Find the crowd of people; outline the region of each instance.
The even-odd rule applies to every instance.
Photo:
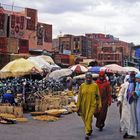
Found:
[[[117,105],[120,106],[120,130],[125,133],[124,134],[123,138],[127,138],[131,139],[136,137],[138,133],[140,133],[140,99],[140,73],[136,74],[133,72],[131,72],[130,75],[126,75],[125,81],[124,82],[121,86],[121,89],[118,95],[118,101]]]
[[[77,112],[79,116],[81,116],[85,126],[85,140],[89,140],[90,136],[92,133],[92,123],[93,115],[96,119],[96,123],[95,124],[99,131],[102,131],[104,127],[108,109],[112,102],[112,86],[111,82],[104,72],[100,71],[102,72],[99,72],[99,78],[95,81],[93,81],[92,76],[92,74],[88,72],[85,77],[85,82],[80,86],[79,90],[77,106]],[[123,138],[125,139],[129,138],[130,139],[137,137],[137,134],[140,133],[140,81],[140,73],[136,74],[135,72],[131,72],[130,74],[125,76],[124,81],[123,83],[119,83],[120,89],[118,94],[116,94],[117,98],[117,104],[120,108],[120,131],[124,133]]]

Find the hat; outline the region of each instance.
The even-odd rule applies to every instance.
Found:
[[[66,81],[67,80],[72,80],[72,78],[71,77],[67,77]]]
[[[135,76],[135,78],[140,78],[140,73],[137,73]]]
[[[92,73],[91,72],[87,72],[85,75],[86,78],[92,78]]]
[[[105,77],[105,72],[104,71],[100,71],[99,73],[99,77]]]
[[[11,93],[11,90],[7,90],[6,93]]]

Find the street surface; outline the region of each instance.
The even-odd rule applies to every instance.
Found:
[[[32,119],[30,115],[27,115],[28,119],[29,117],[29,122],[23,123],[14,124],[8,125],[0,124],[0,140],[84,140],[84,128],[83,122],[82,122],[80,117],[78,117],[76,113],[72,113],[74,114],[65,115],[61,117],[59,121],[53,122],[48,122],[33,120]],[[116,108],[116,103],[113,103],[109,109],[108,115],[106,123],[106,126],[102,132],[98,131],[99,130],[95,128],[95,118],[93,121],[93,134],[90,139],[91,140],[123,140],[122,135],[123,137],[123,134],[119,132],[119,114],[117,106]],[[140,135],[139,138],[135,139],[136,140],[140,140]]]

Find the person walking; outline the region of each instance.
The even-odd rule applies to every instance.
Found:
[[[81,85],[79,89],[78,99],[77,103],[77,107],[78,111],[77,112],[79,116],[81,116],[82,119],[84,123],[85,127],[85,139],[88,140],[89,140],[89,138],[92,133],[92,124],[93,116],[96,110],[97,107],[97,105],[100,110],[101,106],[101,97],[100,97],[98,85],[94,82],[93,82],[92,78],[92,74],[88,72],[87,74],[86,72],[85,78],[85,82],[82,84]]]
[[[119,92],[117,98],[117,105],[119,108],[120,117],[121,119],[122,109],[122,104],[125,91],[127,87],[126,85],[129,84],[129,75],[126,75],[124,79],[124,83],[121,84]]]
[[[130,139],[135,138],[137,135],[137,128],[136,111],[136,104],[137,100],[135,99],[133,95],[134,95],[135,88],[136,84],[135,79],[135,72],[131,72],[130,75],[129,82],[126,82],[124,86],[125,86],[125,89],[123,94],[122,92],[123,97],[122,104],[122,112],[120,122],[121,131],[125,133],[123,137],[125,139],[129,138]]]
[[[136,74],[135,78],[136,76],[136,86],[134,95],[137,97],[137,103],[136,108],[137,122],[137,132],[140,133],[140,73]]]
[[[112,101],[111,96],[111,88],[110,83],[106,78],[105,73],[104,71],[100,71],[99,73],[99,77],[96,81],[97,84],[99,88],[101,98],[102,106],[101,110],[99,111],[97,111],[96,116],[96,120],[97,118],[96,123],[96,127],[99,128],[99,131],[102,131],[104,126],[105,126],[105,122],[107,114],[108,108],[108,106],[110,106]]]

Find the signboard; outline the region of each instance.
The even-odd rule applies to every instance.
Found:
[[[23,16],[14,15],[10,15],[10,23],[9,21],[10,26],[9,33],[9,37],[22,38],[23,34],[24,36],[25,28],[25,17]]]
[[[135,57],[138,59],[140,59],[140,48],[137,48],[135,51]]]
[[[71,54],[71,50],[63,50],[63,54],[67,54],[67,55]]]
[[[28,19],[27,20],[27,30],[35,30],[36,23],[37,15],[37,10],[28,8],[26,8],[27,13],[27,17],[31,17]]]
[[[43,25],[38,23],[37,28],[37,45],[43,45],[44,34],[43,31],[44,31],[44,27],[42,26]]]
[[[0,13],[0,37],[7,37],[7,27],[8,15],[4,13]]]
[[[52,25],[47,24],[43,24],[44,30],[44,42],[52,42]]]

